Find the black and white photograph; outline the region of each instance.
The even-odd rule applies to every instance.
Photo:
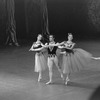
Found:
[[[0,100],[100,100],[100,0],[0,0]]]

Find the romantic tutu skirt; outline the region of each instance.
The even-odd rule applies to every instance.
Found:
[[[63,73],[67,73],[68,74],[74,72],[80,71],[81,70],[85,67],[87,67],[87,66],[91,60],[92,55],[86,51],[82,49],[78,48],[77,49],[73,49],[72,52],[68,53],[65,55],[63,55],[62,60],[62,67]]]
[[[35,56],[35,72],[37,72],[44,71],[47,67],[47,62],[45,54],[41,53],[36,53]]]

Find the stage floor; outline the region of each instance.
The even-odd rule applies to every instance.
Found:
[[[13,47],[0,49],[0,100],[88,100],[91,95],[96,88],[100,85],[100,60],[91,62],[91,67],[88,68],[80,72],[71,74],[70,79],[71,79],[67,86],[66,86],[60,77],[60,76],[55,66],[54,69],[54,77],[53,75],[54,84],[48,85],[44,84],[49,80],[48,75],[48,68],[43,74],[43,78],[41,82],[39,84],[37,81],[38,75],[39,74],[34,72],[34,53],[28,51],[30,47],[31,46],[24,46],[20,47],[17,47],[19,48]],[[82,42],[77,45],[91,53],[95,56],[100,56],[100,42]]]

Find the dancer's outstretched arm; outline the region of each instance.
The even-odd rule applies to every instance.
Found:
[[[64,42],[60,42],[62,43],[51,44],[47,45],[48,47],[53,46],[60,46],[64,44]]]
[[[65,55],[66,54],[65,50],[64,52],[60,52],[60,54],[64,54]]]
[[[100,60],[100,57],[90,57],[95,60]]]
[[[69,46],[65,47],[68,49],[73,49],[75,45],[75,43],[73,43],[70,48]]]
[[[33,44],[29,50],[29,52],[30,50],[31,52],[34,47],[34,42]]]
[[[44,47],[40,47],[42,48],[32,49],[29,50],[31,51],[40,51],[44,49]]]

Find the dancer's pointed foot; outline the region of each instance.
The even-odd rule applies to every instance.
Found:
[[[9,46],[12,46],[14,44],[10,43],[9,42]]]
[[[16,47],[21,46],[17,43],[15,43],[15,46],[18,46]]]
[[[38,82],[40,82],[42,78],[43,77],[39,77],[38,80]]]
[[[61,74],[61,77],[64,81],[64,77],[63,74]]]
[[[71,79],[67,78],[65,84],[66,86],[70,80]]]
[[[54,83],[52,81],[48,81],[46,84],[48,85]]]

